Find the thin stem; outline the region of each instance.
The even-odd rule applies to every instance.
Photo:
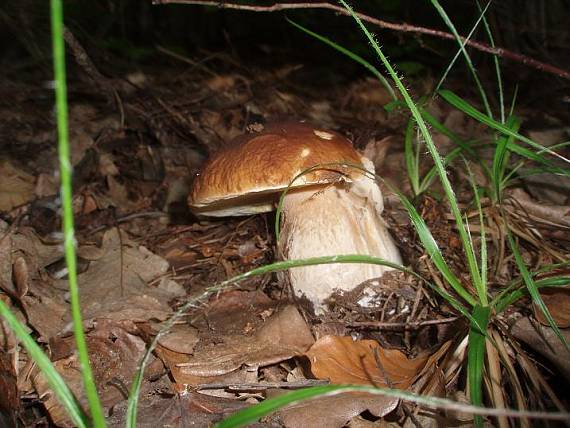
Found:
[[[102,408],[97,392],[89,360],[88,351],[82,325],[82,318],[81,314],[77,281],[77,276],[72,199],[71,165],[69,151],[66,80],[64,44],[63,39],[63,12],[61,0],[51,0],[51,15],[54,69],[56,83],[55,87],[58,133],[58,145],[61,186],[61,194],[63,210],[63,224],[65,257],[68,269],[68,273],[71,309],[73,321],[73,327],[86,396],[90,407],[93,426],[98,428],[106,426]]]

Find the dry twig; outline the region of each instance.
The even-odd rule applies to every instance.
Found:
[[[209,0],[153,0],[153,4],[159,5],[164,4],[180,4],[197,5],[218,7],[222,9],[231,9],[255,12],[273,12],[286,10],[303,9],[324,9],[331,10],[342,15],[350,16],[350,12],[340,6],[326,2],[290,3],[277,3],[268,6],[241,4]],[[550,64],[545,63],[524,55],[499,47],[493,47],[485,43],[468,39],[461,37],[461,41],[474,49],[514,61],[547,73],[553,74],[570,81],[570,71],[565,70]],[[361,20],[369,23],[381,28],[402,32],[422,34],[445,39],[454,40],[455,38],[453,34],[429,28],[407,24],[408,23],[399,24],[375,18],[365,14],[357,12],[356,14]]]

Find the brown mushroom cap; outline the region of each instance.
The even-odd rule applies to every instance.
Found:
[[[341,163],[362,165],[361,158],[348,139],[335,132],[323,130],[307,124],[298,122],[285,122],[266,125],[262,132],[244,135],[236,138],[225,148],[214,154],[205,164],[202,170],[195,179],[188,201],[191,208],[199,214],[214,216],[241,215],[270,211],[279,195],[299,173],[313,166],[337,162]],[[362,173],[353,168],[344,168],[339,165],[309,172],[296,180],[292,187],[296,188],[335,182],[341,175],[349,178]]]

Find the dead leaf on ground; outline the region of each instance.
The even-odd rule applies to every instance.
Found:
[[[144,247],[138,245],[132,241],[123,232],[122,239],[122,248],[117,227],[104,232],[102,247],[104,254],[92,262],[87,270],[78,277],[82,312],[85,320],[92,318],[107,318],[116,319],[127,316],[134,316],[148,320],[150,316],[164,319],[164,315],[170,313],[167,301],[174,296],[157,288],[148,285],[151,281],[167,273],[169,268],[168,262],[161,257],[154,254]],[[67,289],[67,280],[56,281],[57,289]],[[151,310],[147,317],[145,310]]]
[[[570,207],[566,205],[551,205],[539,202],[531,198],[524,190],[516,188],[508,192],[509,196],[507,201],[514,211],[521,211],[522,215],[530,217],[531,219],[540,221],[548,225],[564,228],[567,232],[570,227]]]
[[[514,337],[530,346],[534,350],[541,354],[549,360],[557,367],[567,380],[570,380],[570,361],[568,358],[568,352],[558,337],[550,327],[546,327],[540,324],[532,323],[528,316],[518,320],[511,328],[511,333]],[[562,329],[561,332],[566,341],[570,342],[570,329]]]
[[[133,378],[146,347],[145,343],[138,337],[128,333],[118,326],[111,323],[100,323],[97,328],[89,333],[86,339],[89,350],[90,361],[98,391],[103,407],[107,409],[126,399]],[[84,394],[81,371],[77,353],[73,352],[72,354],[54,362],[54,366],[83,406],[87,404],[86,398]],[[51,391],[42,373],[37,371],[32,381],[39,395],[46,397],[44,404],[51,417],[58,426],[74,426],[54,394]],[[73,342],[69,345],[73,347],[74,337],[58,339]],[[65,345],[55,345],[61,349]]]
[[[293,306],[287,306],[273,315],[256,333],[251,336],[235,335],[223,337],[223,342],[205,347],[187,363],[181,366],[183,372],[197,376],[209,376],[225,374],[238,369],[243,365],[253,367],[260,367],[280,362],[301,354],[307,350],[313,342],[313,338],[309,328],[297,309]]]
[[[441,372],[435,364],[446,352],[452,342],[447,342],[432,354],[409,359],[401,352],[397,350],[383,349],[376,341],[370,340],[355,341],[350,337],[324,336],[317,341],[306,354],[310,361],[312,373],[319,379],[328,379],[335,384],[355,384],[408,389],[419,378],[423,383],[417,387],[424,392],[441,394]],[[365,393],[346,392],[337,395],[303,403],[284,409],[280,414],[287,427],[342,427],[353,418],[367,410],[378,418],[392,412],[400,401],[396,398],[377,396]]]
[[[217,335],[224,335],[243,334],[253,330],[263,324],[264,319],[272,314],[275,309],[275,302],[270,299],[267,295],[260,290],[251,291],[237,290],[228,290],[211,299],[202,316],[194,321],[193,325],[197,327],[202,331],[207,331]]]
[[[369,385],[407,389],[427,363],[429,356],[425,355],[410,360],[400,350],[383,349],[375,340],[365,340],[355,341],[350,337],[325,336],[318,340],[306,354],[310,361],[312,373],[319,379],[328,379],[334,384],[346,384]]]
[[[177,353],[188,354],[192,354],[195,346],[199,340],[197,329],[194,328],[187,325],[176,325],[169,329],[171,330],[159,339],[158,343],[165,348]]]
[[[24,204],[28,202],[34,197],[35,181],[35,177],[17,167],[7,160],[2,160],[0,163],[0,211],[9,211],[16,207]]]
[[[396,407],[399,401],[397,398],[387,397],[363,393],[351,392],[328,397],[320,397],[316,399],[305,401],[287,408],[280,411],[279,415],[287,428],[342,428],[353,418],[368,410],[372,414],[377,417],[381,417],[393,411]]]
[[[309,329],[304,320],[294,306],[287,306],[273,315],[258,331],[248,336],[244,336],[244,332],[221,336],[217,336],[214,343],[201,346],[194,356],[168,348],[169,344],[159,345],[156,352],[170,370],[175,381],[180,384],[236,383],[257,382],[257,370],[250,369],[268,365],[282,361],[303,353],[314,342]],[[179,326],[180,330],[191,327]],[[226,322],[230,322],[229,318],[225,317]],[[180,351],[181,347],[175,346]]]
[[[559,328],[566,328],[570,327],[570,287],[558,288],[543,288],[540,290],[540,294],[551,315]],[[539,322],[546,326],[550,325],[541,311],[533,302],[533,307],[535,316]]]
[[[15,427],[16,425],[16,415],[20,406],[19,393],[17,385],[17,379],[16,370],[13,364],[14,363],[12,353],[4,352],[0,347],[0,391],[3,391],[0,395],[0,426],[3,420],[8,426],[11,421]]]

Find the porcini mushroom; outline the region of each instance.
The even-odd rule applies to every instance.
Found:
[[[294,181],[283,201],[282,231],[278,245],[285,260],[320,256],[350,254],[372,255],[396,263],[401,263],[400,255],[381,217],[383,202],[381,191],[376,182],[357,168],[344,167],[339,164],[358,165],[374,173],[373,163],[357,152],[349,140],[337,133],[299,122],[270,123],[260,132],[240,136],[225,148],[216,153],[207,161],[194,181],[189,198],[189,205],[196,214],[208,216],[240,216],[270,211],[275,208],[280,195],[300,173],[316,165],[328,165],[320,169],[311,170]],[[377,265],[361,264],[327,264],[290,269],[287,276],[296,295],[306,297],[313,305],[316,312],[322,312],[325,300],[336,290],[351,290],[366,280],[380,276],[389,268]]]

